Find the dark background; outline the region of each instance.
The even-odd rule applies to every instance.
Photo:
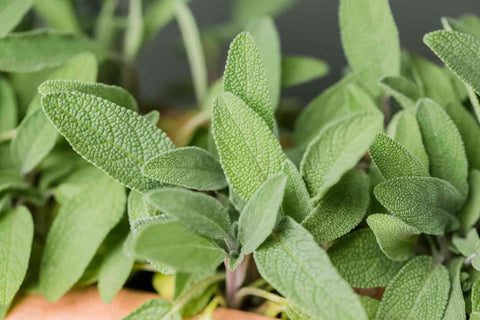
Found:
[[[287,90],[286,95],[294,95],[307,102],[339,78],[346,63],[341,46],[337,15],[338,5],[338,0],[298,0],[297,4],[289,10],[275,19],[281,37],[282,54],[299,54],[313,56],[324,60],[330,65],[331,71],[329,76],[299,87]],[[392,10],[399,32],[402,47],[433,60],[434,56],[422,42],[422,37],[427,32],[442,28],[440,20],[442,16],[456,17],[466,13],[480,14],[480,0],[390,0]],[[144,47],[137,60],[140,79],[140,94],[143,100],[158,100],[166,90],[166,84],[189,78],[189,68],[184,56],[172,48],[178,47],[181,42],[180,34],[176,22],[172,21],[169,25],[160,32],[149,44]],[[230,17],[231,5],[231,0],[192,0],[189,4],[201,29],[205,29],[215,24],[228,21]],[[226,58],[226,48],[220,53]],[[219,71],[224,67],[219,65]]]

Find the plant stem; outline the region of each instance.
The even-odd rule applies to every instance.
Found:
[[[480,257],[480,253],[475,253],[471,255],[465,260],[464,264],[467,266],[468,266],[473,262],[474,258],[478,257],[479,255]]]
[[[246,256],[237,268],[233,271],[229,269],[228,258],[225,258],[226,276],[226,301],[229,308],[237,309],[241,306],[237,302],[235,298],[237,291],[241,286],[245,278],[248,267],[249,261],[249,256]]]
[[[147,263],[135,263],[133,267],[133,270],[140,271],[159,272],[153,266]]]
[[[288,301],[284,298],[265,290],[257,288],[251,287],[245,287],[241,289],[240,289],[235,296],[236,304],[240,305],[244,297],[248,296],[249,295],[260,297],[278,304],[286,306],[289,305]]]

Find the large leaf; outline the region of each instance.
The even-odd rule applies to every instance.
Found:
[[[465,302],[461,285],[461,270],[464,262],[464,258],[458,257],[450,262],[449,268],[451,286],[448,303],[447,304],[443,318],[445,320],[466,320]]]
[[[325,251],[318,246],[310,234],[292,219],[287,217],[273,234],[254,253],[255,261],[262,277],[302,311],[308,314],[315,319],[345,319],[366,320],[366,315],[358,299],[346,281],[341,278],[331,263]]]
[[[446,306],[449,294],[450,288],[449,276],[448,271],[444,266],[434,263],[433,258],[425,256],[419,256],[407,263],[389,284],[386,289],[379,307],[376,318],[378,320],[411,320],[415,319],[430,320],[441,320]]]
[[[324,76],[328,74],[329,68],[327,64],[323,61],[312,57],[302,56],[287,56],[282,59],[282,87],[289,87],[299,85],[316,79]]]
[[[33,0],[5,0],[0,3],[0,37],[3,37],[13,30],[23,17],[28,11],[31,7],[33,3]]]
[[[147,120],[134,112],[98,97],[80,92],[61,92],[42,96],[42,105],[46,115],[77,152],[89,161],[100,168],[113,178],[128,187],[141,192],[148,190],[160,185],[160,183],[142,175],[141,168],[146,161],[159,154],[174,149],[174,145],[166,135]]]
[[[29,263],[34,230],[33,220],[30,213],[26,207],[21,206],[11,210],[0,213],[0,306],[8,306],[23,282]]]

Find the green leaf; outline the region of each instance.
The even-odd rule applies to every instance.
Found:
[[[95,37],[98,42],[107,50],[111,49],[113,44],[115,40],[117,29],[115,23],[115,11],[118,5],[118,0],[106,0],[102,2],[102,6],[97,19],[95,27]]]
[[[206,94],[208,81],[207,76],[207,69],[201,41],[200,34],[192,13],[184,1],[175,1],[174,7],[175,9],[175,16],[179,25],[182,35],[192,75],[192,78],[198,106],[202,104]]]
[[[0,194],[5,191],[8,190],[13,190],[20,189],[18,190],[26,189],[29,187],[28,183],[24,180],[22,178],[17,172],[13,171],[13,173],[11,169],[4,169],[0,170]]]
[[[444,234],[446,224],[451,217],[449,216],[455,213],[461,204],[462,200],[461,196],[455,188],[446,181],[437,178],[427,177],[401,177],[386,181],[375,187],[374,192],[376,197],[384,207],[401,220],[425,233],[439,235]]]
[[[33,220],[31,215],[26,207],[21,206],[14,209],[0,213],[0,306],[8,306],[19,289],[23,281],[26,274],[29,262],[34,230]]]
[[[364,288],[385,287],[389,282],[403,266],[403,262],[392,261],[381,251],[378,245],[374,234],[370,229],[366,228],[351,233],[339,239],[328,252],[333,265],[336,267],[340,275],[354,287],[359,288]]]
[[[276,16],[281,13],[285,11],[292,6],[298,1],[296,0],[265,0],[261,1],[251,0],[236,0],[235,3],[233,14],[234,19],[238,25],[242,26],[248,21],[256,17],[267,16]]]
[[[302,224],[312,235],[319,244],[336,239],[346,234],[358,225],[361,221],[366,213],[369,204],[370,196],[369,179],[363,171],[351,170],[344,175],[339,182],[332,187],[319,202],[311,214],[304,220]]]
[[[303,84],[327,75],[329,71],[329,66],[323,61],[312,57],[302,56],[287,56],[282,58],[282,87],[289,87]]]
[[[282,171],[282,162],[286,160],[279,143],[269,128],[259,115],[239,98],[230,93],[224,93],[215,100],[213,108],[213,134],[220,158],[220,162],[228,182],[241,197],[248,201],[264,181]]]
[[[127,91],[121,87],[99,83],[92,83],[73,80],[49,80],[44,82],[39,86],[38,91],[41,95],[45,95],[64,92],[76,91],[100,97],[116,104],[122,107],[136,111],[138,110],[138,106],[134,97]]]
[[[419,256],[409,262],[400,271],[389,284],[386,289],[379,307],[376,318],[378,320],[395,320],[418,319],[431,320],[442,319],[445,308],[447,304],[450,288],[449,276],[448,271],[445,267],[434,263],[433,258],[425,256]]]
[[[414,109],[416,105],[416,101],[420,98],[420,92],[416,84],[407,78],[400,76],[387,76],[379,80],[379,84],[383,89],[386,93],[394,97],[404,109],[410,110]]]
[[[14,29],[31,7],[33,3],[33,0],[5,0],[0,3],[0,37],[3,37],[9,33]]]
[[[360,111],[378,111],[379,108],[368,92],[357,84],[352,83],[347,89],[346,92],[348,98],[349,108],[349,113]]]
[[[137,54],[140,49],[142,43],[143,37],[143,23],[142,4],[142,0],[130,0],[128,14],[126,24],[124,44],[123,52],[126,60],[132,62],[130,61],[134,61]]]
[[[226,209],[214,198],[205,194],[178,188],[173,188],[165,187],[149,193],[146,198],[149,204],[162,212],[166,213],[176,218],[186,227],[193,231],[211,238],[218,239],[224,239],[229,237],[231,226],[230,218]]]
[[[370,320],[375,320],[375,317],[380,303],[378,300],[365,296],[360,296],[359,299],[364,309],[367,314],[367,318]]]
[[[471,170],[469,177],[469,195],[462,209],[458,214],[458,218],[461,224],[463,230],[468,230],[476,224],[480,218],[480,171],[476,170]]]
[[[480,319],[480,280],[476,280],[473,284],[471,292],[471,302],[472,308],[471,306],[472,311],[470,315],[470,320],[476,320]]]
[[[209,153],[203,149],[196,147],[186,147],[169,151],[159,155],[149,160],[143,165],[142,170],[143,176],[166,183],[199,190],[217,190],[225,188],[227,185],[220,163]]]
[[[97,250],[109,232],[120,220],[123,214],[126,200],[124,188],[106,176],[100,171],[92,167],[88,167],[76,172],[72,177],[69,184],[77,187],[76,192],[63,201],[48,233],[42,259],[40,271],[40,286],[45,297],[50,301],[57,300],[78,281],[94,256]],[[75,181],[81,177],[89,181]]]
[[[17,103],[13,89],[9,82],[5,78],[0,78],[0,134],[7,131],[14,129],[16,127],[18,119]]]
[[[255,250],[268,238],[275,226],[277,221],[280,208],[283,198],[287,180],[285,175],[281,174],[269,178],[256,192],[244,208],[240,215],[238,223],[238,239],[242,245],[241,252],[246,255],[251,253]]]
[[[270,129],[273,129],[274,121],[271,93],[269,91],[269,87],[266,72],[262,61],[261,56],[254,39],[249,33],[243,32],[236,37],[231,43],[226,64],[224,76],[224,92],[230,92],[241,99],[266,122]]]
[[[341,278],[331,263],[325,251],[320,248],[309,233],[292,219],[287,217],[279,226],[277,230],[255,251],[254,256],[258,269],[263,278],[303,312],[317,319],[354,319],[358,320],[366,319],[366,315],[358,299],[346,281]]]
[[[131,313],[126,317],[122,320],[159,320],[157,319],[166,320],[181,320],[180,316],[177,312],[171,313],[172,304],[166,300],[162,299],[156,299],[154,300],[150,300],[143,304],[137,309]]]
[[[429,176],[427,169],[423,165],[420,160],[399,143],[383,134],[379,134],[370,147],[369,152],[376,166],[382,175],[386,180],[404,176]]]
[[[431,175],[445,180],[449,182],[458,189],[462,196],[466,197],[468,190],[468,184],[467,180],[468,170],[468,165],[465,151],[461,137],[458,130],[453,122],[445,111],[431,100],[425,99],[420,99],[417,108],[417,118],[422,134],[425,146],[430,162],[430,171]]]
[[[398,75],[400,70],[400,48],[398,32],[389,5],[388,0],[341,0],[339,12],[340,27],[342,42],[345,54],[349,63],[353,70],[372,93],[379,94],[379,89],[377,83],[379,79],[385,76]]]
[[[143,116],[151,123],[155,126],[157,126],[157,124],[160,119],[160,114],[157,110],[153,110]]]
[[[312,212],[312,206],[306,185],[296,167],[288,158],[283,164],[283,171],[287,176],[287,182],[282,207],[283,212],[287,215],[291,217],[296,221],[300,223]]]
[[[443,317],[444,320],[466,320],[465,305],[461,284],[460,277],[461,270],[464,262],[464,258],[458,257],[451,261],[449,267],[448,267],[450,275],[451,287],[450,291],[449,298]]]
[[[458,234],[454,234],[452,238],[452,242],[454,246],[463,256],[468,257],[479,252],[480,250],[480,239],[477,230],[473,228],[473,229],[469,230],[465,238],[460,237]]]
[[[477,38],[480,38],[480,25],[478,17],[471,15],[465,15],[460,19],[456,19],[448,17],[442,17],[441,19],[442,25],[446,31],[457,31],[463,33],[469,34]]]
[[[52,28],[60,31],[72,33],[78,33],[81,31],[75,12],[72,1],[58,0],[34,0],[34,7],[37,12],[39,12],[42,17],[46,19],[48,25]]]
[[[278,108],[280,97],[282,74],[282,69],[280,41],[279,35],[272,18],[270,17],[259,17],[249,21],[245,28],[245,31],[249,32],[255,40],[261,59],[263,63],[272,100],[272,106],[274,110]]]
[[[142,257],[156,264],[171,266],[175,271],[192,272],[208,270],[213,270],[223,261],[224,255],[216,245],[209,239],[190,231],[177,221],[167,221],[162,221],[152,222],[146,225],[139,230],[135,242],[135,253],[140,257]]]
[[[413,255],[418,236],[421,232],[416,228],[411,226],[399,219],[393,216],[384,214],[372,214],[367,219],[367,223],[374,233],[380,248],[386,256],[395,261],[404,261]]]
[[[145,196],[141,193],[133,190],[129,193],[128,200],[127,209],[131,231],[135,233],[137,229],[142,223],[142,222],[156,215],[155,213],[147,209],[147,205],[145,202]]]
[[[144,37],[146,40],[150,39],[168,23],[173,19],[174,15],[174,5],[177,0],[159,0],[154,2],[146,8],[144,19]]]
[[[403,146],[420,160],[427,170],[429,167],[429,160],[423,143],[421,131],[415,116],[413,113],[405,111],[400,111],[394,115],[387,129],[388,135]]]
[[[19,33],[11,34],[0,39],[0,71],[11,72],[26,73],[39,71],[47,68],[58,67],[74,56],[84,52],[90,52],[95,54],[99,61],[103,61],[105,57],[105,53],[101,50],[97,44],[82,36],[42,30],[36,30]]]
[[[309,192],[313,201],[317,201],[334,185],[338,182],[345,172],[354,167],[367,150],[377,133],[381,131],[383,127],[383,120],[380,112],[358,112],[333,123],[324,128],[312,142],[308,146],[301,163],[301,167],[300,171],[305,180]]]
[[[132,189],[142,192],[157,187],[160,183],[142,175],[141,168],[146,161],[157,155],[175,148],[172,142],[162,131],[151,124],[148,120],[132,111],[95,96],[78,92],[61,92],[42,97],[42,106],[47,116],[78,153],[119,182]]]

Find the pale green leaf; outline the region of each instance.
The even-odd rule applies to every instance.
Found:
[[[466,15],[460,19],[456,19],[448,17],[442,17],[441,19],[442,25],[446,31],[457,31],[463,33],[469,34],[477,38],[480,38],[480,21],[477,16],[473,15]]]
[[[349,63],[353,70],[372,93],[379,94],[379,89],[377,83],[379,79],[385,76],[398,75],[400,70],[400,48],[398,32],[387,0],[340,0],[339,19],[342,42],[345,54]]]
[[[225,188],[227,185],[220,163],[209,153],[203,149],[196,147],[185,147],[166,152],[155,157],[149,160],[143,165],[142,170],[143,176],[166,183],[199,190],[217,190]]]
[[[34,0],[34,8],[42,17],[46,19],[48,25],[52,28],[61,31],[66,32],[77,33],[81,31],[75,12],[72,1],[64,0]]]
[[[277,230],[255,251],[254,256],[258,269],[263,278],[303,312],[316,319],[322,320],[347,319],[363,320],[368,319],[358,298],[354,293],[346,281],[341,278],[331,263],[325,251],[319,247],[309,233],[292,219],[287,217],[279,226]]]
[[[175,148],[172,142],[162,131],[151,124],[148,120],[132,111],[98,97],[78,92],[63,92],[42,96],[42,106],[47,116],[78,153],[121,183],[132,189],[142,192],[157,187],[160,183],[142,175],[141,168],[146,161],[157,155]]]
[[[379,80],[379,84],[383,89],[386,93],[394,97],[404,109],[408,109],[410,110],[414,109],[416,105],[416,101],[420,98],[420,92],[416,84],[407,78],[400,76],[387,76]]]
[[[0,2],[0,38],[6,35],[13,30],[32,6],[33,2],[32,0],[4,0]]]
[[[368,92],[357,84],[353,83],[348,86],[346,91],[348,99],[349,109],[348,107],[349,112],[347,113],[351,113],[359,111],[378,111],[379,108]]]
[[[9,305],[23,281],[26,274],[29,262],[34,230],[33,220],[31,215],[26,207],[21,206],[14,209],[0,213],[0,306]]]
[[[351,170],[344,175],[339,182],[332,187],[319,202],[310,215],[304,220],[302,224],[312,235],[319,244],[336,239],[344,235],[356,227],[361,221],[366,213],[369,203],[370,198],[369,191],[369,180],[367,176],[363,171]]]
[[[261,56],[254,39],[249,33],[244,32],[238,35],[231,43],[226,64],[224,76],[224,91],[231,93],[243,100],[247,106],[257,113],[266,122],[271,130],[274,124],[274,120],[271,95],[269,89],[266,72],[262,61]]]
[[[275,16],[285,11],[290,7],[294,5],[298,0],[265,0],[261,1],[251,0],[236,0],[235,2],[234,11],[233,15],[236,23],[242,26],[248,21],[256,17],[265,16]]]
[[[181,320],[180,316],[177,312],[171,313],[172,308],[172,304],[168,301],[163,299],[157,299],[153,300],[150,300],[143,304],[137,309],[131,313],[127,316],[122,319],[124,320]]]
[[[13,89],[9,82],[5,78],[0,78],[0,134],[7,131],[14,129],[17,125],[18,117],[17,103]]]
[[[17,172],[13,171],[10,169],[3,169],[1,170],[0,171],[0,194],[4,192],[4,191],[13,190],[18,190],[27,189],[29,185],[28,184]]]
[[[343,174],[355,166],[368,149],[376,134],[382,130],[383,126],[383,120],[380,112],[358,112],[335,122],[324,128],[318,135],[308,146],[301,163],[301,173],[305,180],[309,192],[313,201],[317,201],[334,185],[339,181]]]
[[[42,259],[40,271],[40,286],[45,297],[50,301],[54,301],[58,299],[78,281],[94,256],[98,248],[109,232],[120,220],[123,214],[126,200],[125,191],[123,187],[109,178],[100,171],[92,167],[87,167],[75,173],[77,177],[87,175],[92,178],[87,182],[76,182],[83,188],[72,197],[61,204],[57,214],[48,233]]]
[[[358,288],[364,288],[385,287],[389,282],[403,266],[403,262],[394,261],[390,260],[380,249],[378,245],[374,234],[370,229],[366,228],[351,233],[339,239],[328,251],[332,263],[337,269],[340,275],[349,282],[351,286]]]
[[[365,296],[360,296],[359,299],[367,315],[368,320],[375,320],[375,317],[380,303],[378,300]]]
[[[476,229],[472,228],[472,229],[468,231],[465,238],[460,237],[458,234],[454,234],[452,238],[452,242],[454,246],[463,256],[468,257],[479,252],[480,250],[480,239],[478,233]]]
[[[164,26],[172,20],[174,16],[174,5],[177,0],[157,0],[146,8],[144,19],[144,38],[149,39],[153,38],[157,32],[161,30]]]
[[[381,250],[385,253],[386,256],[393,260],[400,261],[404,261],[413,255],[418,236],[421,232],[416,228],[411,226],[399,219],[393,216],[385,214],[372,214],[367,219],[367,223],[374,233]]]
[[[129,0],[129,9],[126,24],[125,34],[124,45],[123,51],[125,59],[130,62],[134,61],[137,54],[140,49],[142,43],[143,37],[143,23],[142,4],[142,0]]]
[[[430,162],[430,171],[431,175],[445,180],[449,182],[458,189],[462,196],[466,197],[468,190],[467,176],[468,174],[468,165],[464,146],[458,130],[453,122],[445,111],[431,100],[427,99],[420,99],[417,108],[417,118],[422,134],[425,146]]]
[[[221,203],[214,198],[205,194],[178,188],[165,187],[149,193],[146,198],[148,202],[155,208],[176,218],[186,227],[193,231],[211,238],[218,239],[224,239],[229,237],[231,226],[230,218],[228,213]]]
[[[110,50],[115,39],[117,29],[115,23],[115,11],[118,5],[119,0],[104,0],[96,22],[95,29],[95,35],[96,39],[103,47]]]
[[[476,170],[471,170],[469,177],[469,195],[462,209],[458,214],[458,218],[463,230],[468,230],[476,224],[480,218],[480,171]]]
[[[461,284],[460,275],[464,260],[462,257],[458,257],[451,261],[449,267],[448,267],[450,275],[451,287],[448,301],[443,318],[443,320],[466,320],[465,305],[465,301],[463,295]]]
[[[238,239],[242,245],[241,252],[246,255],[251,253],[255,250],[268,238],[275,226],[277,221],[284,194],[286,184],[287,180],[285,175],[281,174],[269,178],[256,192],[244,208],[240,215],[238,223]]]
[[[143,116],[151,123],[155,126],[157,126],[157,124],[160,119],[160,114],[157,110],[153,110]]]
[[[470,320],[479,320],[480,318],[480,280],[476,280],[473,284],[471,291],[471,302],[472,308],[471,306],[472,311],[470,315]]]
[[[323,61],[312,57],[302,56],[287,56],[282,58],[282,87],[289,87],[303,84],[327,75],[329,71],[329,66]]]
[[[135,233],[141,221],[156,216],[155,212],[148,210],[145,201],[144,195],[136,191],[132,190],[129,194],[128,199],[127,209],[129,220],[131,230]]]
[[[288,158],[283,164],[283,171],[287,176],[287,183],[285,191],[284,198],[282,205],[282,209],[285,214],[291,217],[300,224],[312,211],[312,206],[306,185],[296,167]]]

